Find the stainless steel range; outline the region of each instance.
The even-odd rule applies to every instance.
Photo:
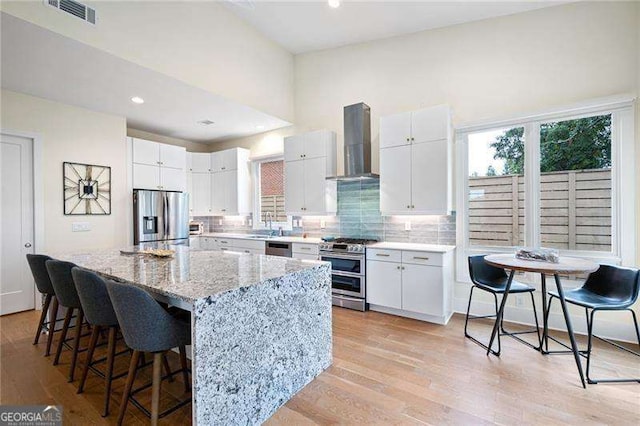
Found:
[[[339,238],[333,241],[321,243],[319,248],[321,260],[332,263],[332,296],[333,305],[363,311],[367,310],[366,297],[366,245],[376,242],[376,240],[347,238]]]

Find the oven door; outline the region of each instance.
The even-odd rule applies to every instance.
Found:
[[[332,273],[342,273],[360,275],[365,275],[365,257],[358,255],[349,255],[321,253],[321,260],[332,263]]]
[[[365,298],[365,276],[360,275],[332,272],[332,293],[362,298]]]

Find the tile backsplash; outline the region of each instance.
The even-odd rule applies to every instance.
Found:
[[[311,237],[332,236],[370,238],[385,241],[451,245],[455,245],[456,235],[455,214],[443,216],[382,216],[379,209],[380,193],[378,180],[361,180],[356,181],[338,181],[338,211],[336,216],[308,217],[294,217],[294,224],[299,220],[302,225],[286,232],[287,235],[299,235],[306,234]],[[206,232],[258,233],[261,231],[254,230],[250,224],[252,216],[245,217],[194,217],[195,220],[204,222]],[[408,222],[411,230],[405,230]]]

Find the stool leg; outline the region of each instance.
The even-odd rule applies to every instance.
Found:
[[[124,391],[123,392],[122,400],[119,412],[117,423],[118,426],[122,425],[130,395],[131,391],[135,378],[140,357],[140,352],[134,350],[132,354],[128,373]]]
[[[67,308],[60,337],[59,339],[53,364],[54,366],[59,364],[59,360],[64,342],[65,341],[71,319],[73,315],[74,308]]]
[[[53,341],[53,336],[55,332],[55,328],[57,323],[57,315],[59,304],[56,296],[53,296],[53,305],[51,310],[51,314],[52,318],[50,319],[50,323],[48,328],[47,345],[45,353],[46,357],[50,356],[51,348]]]
[[[174,381],[173,376],[173,374],[170,368],[166,354],[163,354],[162,360],[163,364],[163,367],[165,371],[165,373],[168,377],[168,381],[171,382],[173,382]]]
[[[77,392],[78,394],[82,393],[87,377],[89,369],[93,359],[93,355],[98,341],[99,333],[101,327],[96,325],[93,329],[92,332],[84,366],[83,367],[81,378]]]
[[[151,415],[151,426],[157,426],[158,423],[159,413],[160,387],[161,389],[161,376],[163,353],[159,352],[160,353],[154,353],[153,365],[152,388]]]
[[[107,361],[105,377],[105,383],[104,406],[103,417],[109,416],[109,407],[111,387],[113,375],[113,367],[115,355],[116,345],[116,341],[117,327],[113,326],[109,328]]]
[[[184,380],[185,392],[189,391],[191,387],[189,381],[189,377],[188,373],[187,364],[186,350],[185,346],[180,346],[179,350],[180,352],[180,358],[183,380]]]
[[[83,320],[84,320],[83,310],[81,308],[78,310],[78,314],[76,318],[76,332],[73,346],[72,357],[68,379],[68,382],[73,382],[79,347],[80,343],[80,339],[82,331]]]
[[[52,298],[52,294],[47,294],[45,298],[44,305],[43,305],[41,314],[38,326],[35,337],[33,343],[33,345],[38,344],[40,335],[42,331],[46,318],[50,303]]]

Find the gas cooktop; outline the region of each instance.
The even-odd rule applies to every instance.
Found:
[[[337,252],[360,253],[365,253],[365,246],[376,242],[378,241],[374,239],[356,238],[338,238],[331,241],[322,242],[319,247],[321,251],[328,252]]]

